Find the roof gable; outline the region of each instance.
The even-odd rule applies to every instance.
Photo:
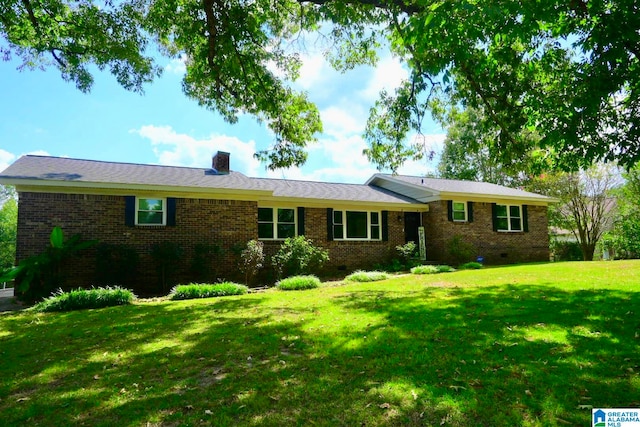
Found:
[[[538,194],[490,183],[410,176],[380,174],[376,174],[367,181],[368,185],[376,186],[407,195],[419,201],[426,202],[449,199],[453,197],[458,197],[467,199],[512,200],[532,202],[545,204],[552,203],[555,199]]]

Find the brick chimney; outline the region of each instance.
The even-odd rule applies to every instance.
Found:
[[[223,174],[228,174],[230,171],[230,153],[226,152],[219,151],[213,156],[212,163],[212,168],[218,172],[216,173]]]

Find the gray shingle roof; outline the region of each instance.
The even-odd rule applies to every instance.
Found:
[[[428,190],[433,190],[439,193],[458,193],[494,196],[512,198],[510,197],[521,198],[537,198],[542,201],[547,200],[551,200],[549,197],[534,193],[490,183],[460,180],[456,180],[399,175],[395,176],[384,174],[377,174],[380,176],[418,186],[423,187]]]
[[[39,185],[72,185],[77,182],[79,187],[105,188],[109,187],[130,188],[167,189],[204,193],[224,190],[228,192],[256,192],[262,198],[284,198],[349,202],[404,204],[421,204],[418,200],[426,201],[428,197],[443,193],[476,194],[483,197],[498,197],[535,200],[545,203],[554,200],[541,195],[493,184],[479,182],[381,174],[376,174],[369,180],[368,185],[287,180],[248,177],[241,173],[232,171],[228,174],[216,174],[210,169],[85,160],[44,156],[28,155],[20,158],[0,174],[0,183]]]
[[[419,203],[414,200],[381,188],[377,187],[359,184],[330,183],[320,182],[254,178],[253,181],[262,188],[272,190],[274,196],[279,197],[302,198],[363,202],[396,203],[410,203],[414,204]]]
[[[0,178],[15,179],[88,183],[103,184],[124,184],[201,188],[250,189],[250,179],[241,173],[233,172],[227,175],[213,175],[209,169],[110,162],[28,155],[20,158],[0,174]]]
[[[206,191],[219,189],[243,191],[261,191],[274,197],[278,197],[355,202],[415,204],[419,202],[384,189],[366,185],[252,178],[238,172],[219,175],[213,174],[211,169],[110,162],[41,156],[27,155],[19,159],[0,174],[0,182],[8,180],[30,181],[30,185],[39,182],[53,184],[57,182],[74,183],[97,188],[116,185],[124,188],[137,185],[155,187],[187,188],[193,191]]]

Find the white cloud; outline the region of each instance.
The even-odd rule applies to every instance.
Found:
[[[313,54],[301,56],[302,64],[299,77],[296,81],[297,85],[301,86],[303,89],[308,90],[322,86],[326,82],[335,77],[338,73],[332,69],[329,63],[321,53],[315,53]]]
[[[24,155],[30,155],[51,156],[48,152],[44,150],[36,150],[26,153],[22,153],[18,155],[14,154],[0,148],[0,172],[4,171],[8,167],[15,161],[20,157]]]
[[[252,157],[256,150],[256,145],[253,140],[246,142],[232,136],[213,134],[203,139],[197,139],[189,135],[178,133],[169,126],[161,126],[147,125],[130,132],[136,133],[150,141],[159,164],[168,165],[210,168],[212,156],[218,151],[225,151],[231,153],[231,169],[254,177],[260,168],[260,163]]]
[[[186,68],[187,54],[181,54],[179,58],[174,58],[164,67],[167,72],[179,75],[182,75],[186,73]]]
[[[355,103],[345,107],[339,106],[332,106],[321,111],[320,115],[323,123],[324,133],[333,137],[340,138],[350,135],[361,134],[364,130],[366,120],[359,107]]]
[[[372,78],[368,82],[366,88],[358,93],[367,101],[374,102],[378,99],[379,93],[383,88],[389,92],[393,92],[394,89],[399,86],[401,82],[409,77],[408,71],[403,65],[398,58],[391,56],[386,56],[381,59],[374,70]]]
[[[17,157],[13,154],[5,150],[1,149],[0,150],[0,171],[4,171],[16,158]]]

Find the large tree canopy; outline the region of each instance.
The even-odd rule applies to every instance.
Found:
[[[494,144],[506,160],[529,154],[531,146],[520,138],[524,129],[534,130],[542,137],[534,148],[560,166],[575,167],[591,163],[594,159],[617,160],[625,166],[640,160],[640,133],[637,121],[640,108],[640,12],[637,0],[520,2],[513,0],[416,0],[114,0],[7,0],[0,2],[0,48],[5,57],[19,56],[26,67],[55,66],[82,90],[89,90],[93,81],[88,67],[108,68],[125,88],[138,91],[161,72],[152,51],[186,58],[187,71],[183,83],[184,93],[233,122],[239,113],[249,113],[266,122],[276,135],[272,149],[258,154],[273,168],[304,163],[306,146],[322,128],[317,110],[304,94],[293,90],[287,82],[296,78],[301,61],[292,42],[300,32],[314,32],[327,23],[327,37],[334,43],[333,64],[344,69],[363,63],[374,63],[379,41],[386,37],[393,52],[407,63],[411,77],[393,94],[384,93],[372,110],[365,135],[370,159],[382,167],[397,168],[404,158],[421,154],[422,147],[407,142],[407,134],[418,130],[436,91],[468,106],[481,107],[498,131]]]
[[[498,139],[499,128],[486,119],[483,109],[470,107],[461,110],[455,107],[445,110],[435,108],[434,114],[447,130],[447,133],[437,169],[438,176],[447,179],[457,179],[486,182],[515,187],[525,186],[542,171],[549,167],[535,157],[533,152],[513,159],[509,162],[504,162],[493,142]],[[518,138],[534,147],[538,139],[537,134],[525,130]]]

